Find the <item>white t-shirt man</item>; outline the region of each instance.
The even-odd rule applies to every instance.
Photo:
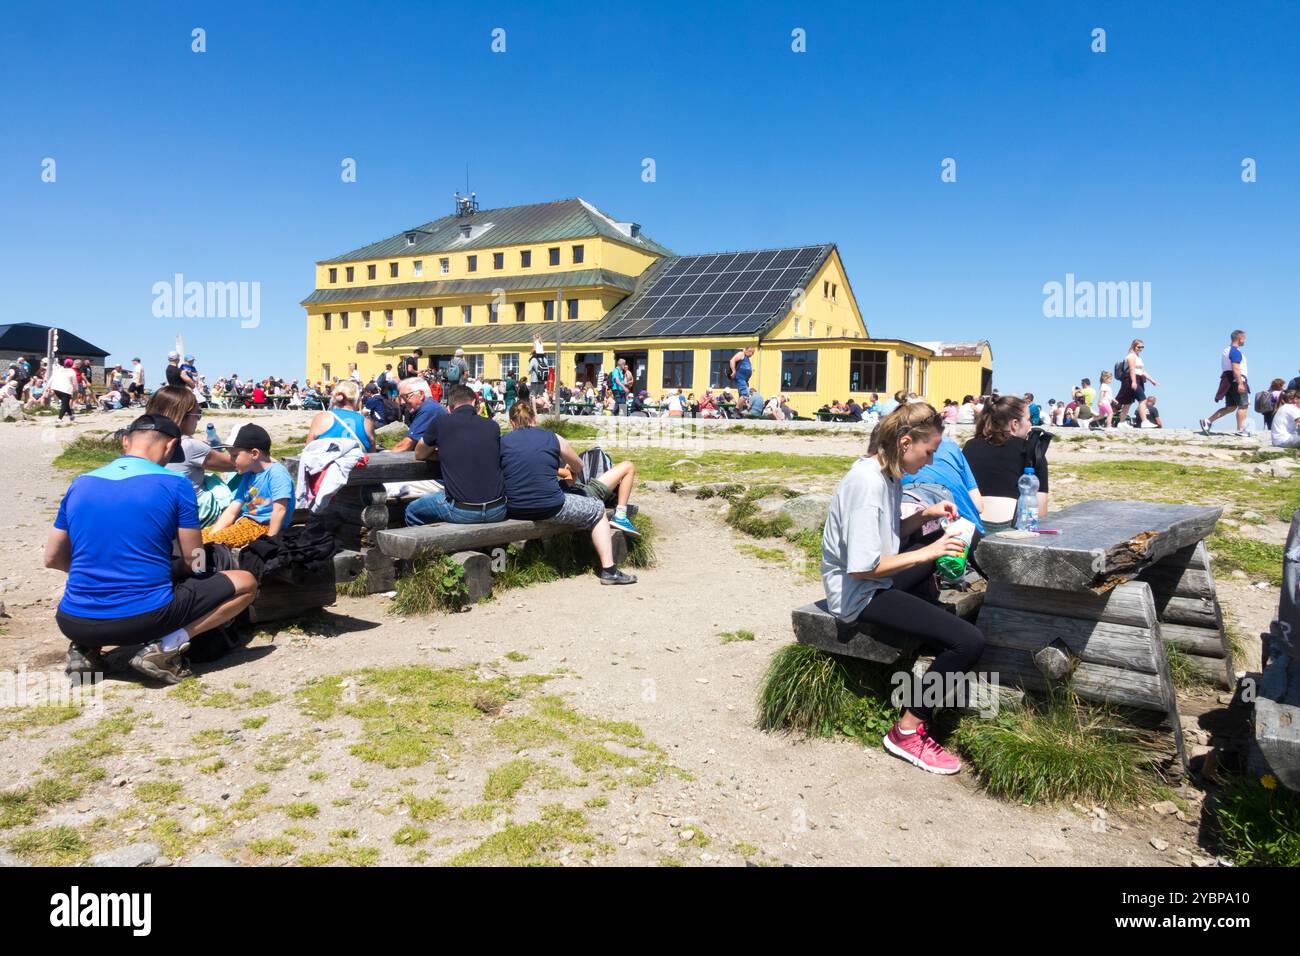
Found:
[[[1271,439],[1273,447],[1300,447],[1300,405],[1293,403],[1285,403],[1279,405],[1274,414],[1271,429]]]
[[[833,496],[823,534],[821,571],[829,611],[844,621],[854,621],[877,591],[889,587],[893,579],[863,579],[850,577],[850,574],[874,570],[884,555],[898,554],[900,538],[901,481],[885,476],[875,456],[859,458],[837,486]]]

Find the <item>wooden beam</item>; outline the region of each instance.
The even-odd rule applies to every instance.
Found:
[[[1221,634],[1217,629],[1196,627],[1161,622],[1160,632],[1165,641],[1187,654],[1223,660],[1225,656]]]
[[[1150,593],[1146,585],[1124,584],[1105,593],[1062,591],[993,581],[989,583],[984,603],[984,608],[997,607],[1051,614],[1057,616],[1147,628],[1154,626],[1157,620],[1153,606],[1145,595]]]
[[[1154,649],[1155,638],[1151,629],[990,606],[986,604],[981,610],[976,626],[984,633],[987,646],[1013,648],[1033,653],[1057,641],[1062,643],[1082,662],[1103,664],[1149,674],[1157,674],[1158,664]]]

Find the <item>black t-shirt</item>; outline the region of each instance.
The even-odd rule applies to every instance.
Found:
[[[168,364],[165,369],[165,373],[166,381],[168,386],[185,386],[179,367],[174,365]]]
[[[404,379],[419,375],[418,358],[411,356],[403,358],[399,366],[399,378]]]
[[[1026,467],[1033,467],[1033,463],[1028,460],[1028,442],[1023,438],[1010,437],[1003,445],[995,445],[980,437],[974,437],[967,441],[963,448],[963,453],[975,478],[981,494],[996,497],[1019,498],[1018,482]],[[1050,489],[1047,468],[1035,469],[1040,492],[1048,493]]]
[[[479,416],[472,405],[463,405],[448,414],[438,415],[431,422],[422,439],[426,445],[438,447],[446,496],[450,501],[468,504],[483,504],[504,498],[505,490],[501,469],[500,428],[495,421]]]

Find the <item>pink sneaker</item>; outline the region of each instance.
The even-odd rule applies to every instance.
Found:
[[[899,732],[899,723],[895,724],[883,739],[884,749],[928,772],[944,775],[955,774],[961,770],[961,762],[945,750],[930,737],[924,724],[919,725],[915,733],[906,735]]]

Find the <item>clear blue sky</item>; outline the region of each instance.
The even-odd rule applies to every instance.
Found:
[[[1300,17],[1299,4],[786,4],[509,4],[155,4],[9,7],[0,46],[5,95],[0,152],[0,264],[7,293],[0,319],[67,326],[124,360],[143,355],[154,383],[177,332],[207,373],[304,374],[304,297],[312,288],[313,262],[447,213],[466,172],[485,207],[581,196],[682,253],[836,241],[871,334],[915,340],[989,338],[999,388],[1057,397],[1122,357],[1133,335],[1143,336],[1165,419],[1186,426],[1211,408],[1220,350],[1235,325],[1248,329],[1252,387],[1299,371]],[[235,319],[154,319],[152,286],[180,271],[187,279],[261,282],[262,326],[243,330]],[[1043,285],[1069,273],[1082,280],[1151,282],[1151,326],[1135,334],[1128,319],[1043,318]],[[207,29],[207,53],[191,53],[191,28]],[[358,182],[340,182],[342,158],[357,160]],[[1090,52],[1092,28],[1106,29],[1107,53]],[[489,51],[494,27],[506,29],[507,53]],[[939,181],[944,157],[957,160],[957,182]],[[1257,160],[1258,182],[1240,181],[1244,157]],[[793,28],[807,30],[807,53],[791,52]],[[41,182],[43,158],[57,160],[57,182]],[[642,158],[656,160],[657,182],[641,181]]]

